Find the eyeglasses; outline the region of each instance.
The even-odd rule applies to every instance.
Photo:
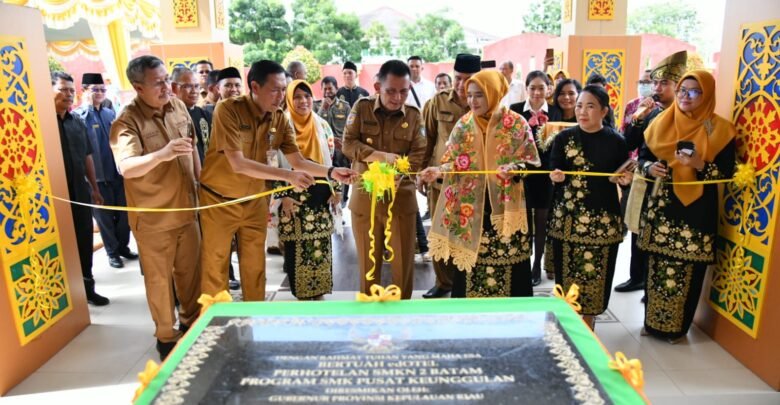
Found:
[[[199,88],[200,87],[196,84],[186,84],[178,82],[175,83],[183,90],[186,91],[191,91],[191,90]]]
[[[644,85],[652,85],[653,83],[653,81],[651,80],[639,80],[638,83]]]
[[[97,93],[106,93],[107,91],[107,89],[105,88],[91,88],[90,91]]]
[[[678,97],[682,98],[688,96],[686,97],[692,100],[693,100],[701,96],[704,93],[699,89],[689,89],[682,87],[680,87],[677,92]]]
[[[57,91],[61,93],[75,94],[76,92],[75,88],[58,88]]]
[[[169,86],[172,82],[172,81],[169,77],[165,77],[167,78],[158,81],[151,84],[143,82],[141,84],[148,86],[153,87],[163,88]]]

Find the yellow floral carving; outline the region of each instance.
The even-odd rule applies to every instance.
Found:
[[[15,292],[19,296],[18,301],[22,314],[23,319],[32,318],[34,324],[44,323],[50,320],[54,311],[60,309],[59,300],[65,292],[63,274],[59,270],[59,260],[52,260],[48,252],[42,256],[35,251],[29,258],[29,263],[23,266],[24,275],[15,283]]]

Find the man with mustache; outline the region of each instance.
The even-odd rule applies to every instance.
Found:
[[[93,152],[92,145],[88,138],[87,128],[83,120],[69,111],[73,105],[75,94],[75,87],[73,77],[63,72],[53,72],[51,78],[54,95],[54,99],[66,177],[68,185],[69,199],[75,202],[103,205],[103,200],[97,184],[92,156]],[[96,306],[103,306],[109,304],[109,299],[95,293],[95,282],[92,272],[93,232],[92,212],[91,208],[72,204],[71,209],[83,279],[88,302]]]

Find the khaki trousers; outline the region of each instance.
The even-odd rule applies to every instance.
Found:
[[[200,233],[196,221],[181,227],[169,231],[153,232],[133,232],[140,252],[139,257],[143,272],[147,300],[156,329],[155,336],[162,342],[173,342],[178,340],[182,333],[173,327],[176,322],[174,292],[179,302],[179,322],[190,327],[198,317],[200,306],[197,302],[200,295],[200,268],[198,260],[200,248]]]
[[[433,266],[436,277],[436,281],[435,282],[437,287],[450,291],[452,290],[453,282],[453,266],[447,262],[433,260]],[[437,203],[440,195],[440,188],[429,187],[428,192],[428,198],[429,210],[432,220],[432,222],[435,215]]]
[[[237,234],[237,249],[239,260],[239,271],[244,301],[263,301],[265,297],[266,279],[265,244],[268,219],[268,199],[265,197],[238,204],[200,211],[200,221],[203,237],[203,248],[200,255],[200,260],[202,271],[202,293],[212,295],[228,289],[228,272],[231,249],[231,239]],[[223,199],[202,188],[198,191],[201,205],[207,205],[224,202]]]
[[[413,291],[414,259],[416,239],[416,213],[397,215],[394,211],[391,226],[392,235],[390,245],[394,251],[394,259],[390,263],[392,271],[392,282],[401,288],[403,299],[410,299]],[[368,294],[371,286],[378,283],[381,278],[381,272],[383,261],[382,257],[384,252],[384,233],[387,217],[387,204],[377,203],[374,232],[375,238],[375,248],[374,257],[377,262],[373,281],[366,280],[365,275],[370,270],[372,263],[369,257],[370,241],[369,237],[370,219],[368,214],[362,214],[352,213],[352,228],[356,246],[361,278],[361,292]],[[396,200],[396,205],[402,202]]]

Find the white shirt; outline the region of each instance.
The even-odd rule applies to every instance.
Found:
[[[508,107],[512,104],[520,102],[526,101],[527,97],[526,91],[525,87],[523,83],[517,80],[512,80],[509,86],[508,94],[501,100],[501,105]]]
[[[433,97],[436,93],[436,88],[433,82],[427,80],[422,77],[419,83],[412,82],[412,86],[416,95],[419,100],[419,106],[416,102],[414,96],[410,91],[405,104],[418,107],[421,109],[424,107],[426,102]]]
[[[523,111],[524,112],[530,111],[534,113],[538,113],[539,111],[534,111],[532,110],[530,102],[525,102],[524,106]],[[540,111],[544,111],[546,113],[548,113],[548,105],[546,99],[543,103],[542,108],[541,106]]]

